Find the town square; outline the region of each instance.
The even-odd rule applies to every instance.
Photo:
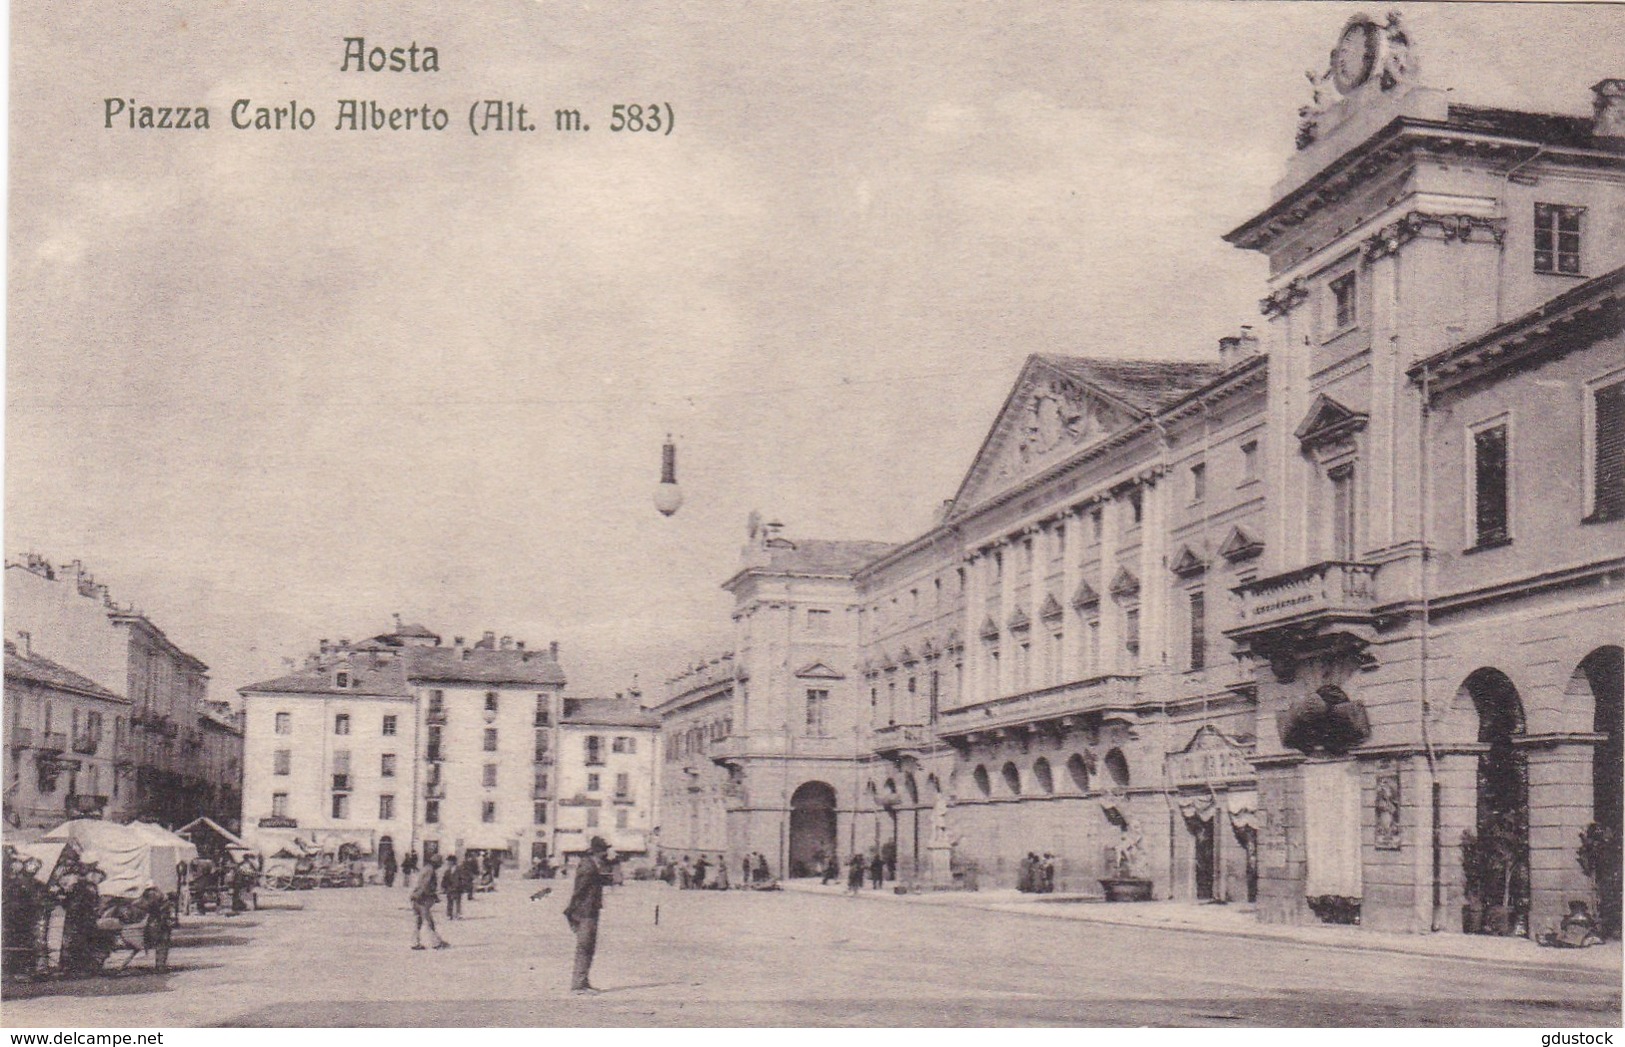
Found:
[[[120,7],[116,48],[95,5],[25,2],[13,14],[4,592],[3,1022],[14,1027],[1600,1027],[1620,1024],[1625,781],[1625,6],[997,1],[773,8],[651,2],[633,18],[588,4],[312,5],[285,13],[140,0]]]

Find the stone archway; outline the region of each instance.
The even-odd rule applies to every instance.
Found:
[[[1528,926],[1530,896],[1529,770],[1526,752],[1515,743],[1525,735],[1525,713],[1517,689],[1503,671],[1483,667],[1467,677],[1460,689],[1471,702],[1478,719],[1477,742],[1488,747],[1477,759],[1474,835],[1477,845],[1470,868],[1465,869],[1467,893],[1480,899],[1485,911],[1484,932],[1506,934]]]
[[[1597,892],[1599,929],[1609,938],[1621,937],[1621,870],[1625,860],[1625,825],[1621,824],[1625,802],[1625,730],[1621,730],[1625,712],[1625,649],[1615,645],[1596,648],[1581,661],[1570,682],[1569,696],[1588,691],[1592,704],[1591,730],[1602,737],[1593,750],[1592,767],[1591,827],[1586,828],[1587,839],[1581,850],[1582,865]]]
[[[836,853],[836,794],[834,788],[824,781],[807,781],[797,788],[791,798],[789,845],[789,874],[794,877],[815,875],[822,870],[822,863]]]

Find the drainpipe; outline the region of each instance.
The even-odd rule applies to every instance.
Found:
[[[1432,500],[1432,475],[1429,456],[1429,425],[1431,413],[1431,373],[1423,368],[1419,436],[1419,468],[1422,474],[1420,535],[1422,546],[1419,593],[1420,597],[1420,671],[1421,732],[1428,768],[1431,828],[1431,897],[1430,930],[1440,931],[1439,916],[1443,902],[1442,891],[1441,787],[1438,776],[1436,751],[1431,737],[1430,722],[1432,716],[1429,667],[1430,619],[1429,567],[1431,562],[1430,523]]]

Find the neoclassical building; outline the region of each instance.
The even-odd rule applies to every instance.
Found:
[[[1298,132],[1298,149],[1263,209],[1225,238],[1270,260],[1261,322],[1189,362],[1114,361],[1084,346],[1030,356],[955,495],[931,530],[894,546],[800,541],[754,524],[738,576],[731,682],[674,682],[666,712],[725,706],[731,729],[699,754],[724,768],[729,853],[758,849],[796,875],[815,851],[882,853],[905,882],[966,877],[1008,886],[1026,852],[1054,854],[1058,890],[1101,893],[1107,881],[1147,881],[1155,898],[1254,901],[1261,920],[1350,922],[1393,931],[1462,930],[1496,908],[1502,931],[1535,933],[1584,900],[1618,933],[1625,540],[1625,79],[1595,85],[1586,115],[1513,112],[1465,104],[1422,84],[1405,27],[1355,16],[1344,26]]]

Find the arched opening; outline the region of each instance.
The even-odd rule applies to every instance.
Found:
[[[832,786],[821,781],[807,781],[797,788],[791,798],[789,845],[790,875],[794,877],[815,875],[823,870],[828,859],[836,853],[836,793]]]
[[[1013,762],[1007,762],[1002,769],[1002,775],[1006,789],[1013,796],[1021,796],[1021,786],[1019,772]]]
[[[1054,792],[1054,785],[1051,767],[1047,758],[1040,757],[1033,766],[1033,778],[1040,793],[1051,796]]]
[[[1595,649],[1581,662],[1575,677],[1583,677],[1594,703],[1593,731],[1604,738],[1594,748],[1593,765],[1592,825],[1586,831],[1581,850],[1582,864],[1598,893],[1598,927],[1606,937],[1617,939],[1621,934],[1622,861],[1625,857],[1625,827],[1622,823],[1622,810],[1625,806],[1625,750],[1622,746],[1622,719],[1625,715],[1625,649],[1615,645]]]
[[[1112,786],[1118,789],[1127,788],[1130,784],[1130,776],[1128,762],[1121,749],[1113,748],[1107,754],[1104,760],[1105,769],[1109,780]]]
[[[977,792],[984,797],[990,796],[991,792],[990,778],[985,765],[978,764],[974,769],[972,777]]]
[[[1086,792],[1090,789],[1089,773],[1087,763],[1082,754],[1074,753],[1067,760],[1065,767],[1074,787],[1080,792]]]
[[[1488,747],[1478,758],[1474,839],[1464,842],[1464,887],[1470,901],[1476,899],[1483,907],[1483,931],[1493,934],[1512,934],[1527,926],[1530,895],[1529,856],[1529,800],[1527,758],[1514,741],[1525,734],[1525,717],[1518,691],[1504,673],[1490,667],[1471,673],[1462,686],[1478,714],[1478,741]]]

